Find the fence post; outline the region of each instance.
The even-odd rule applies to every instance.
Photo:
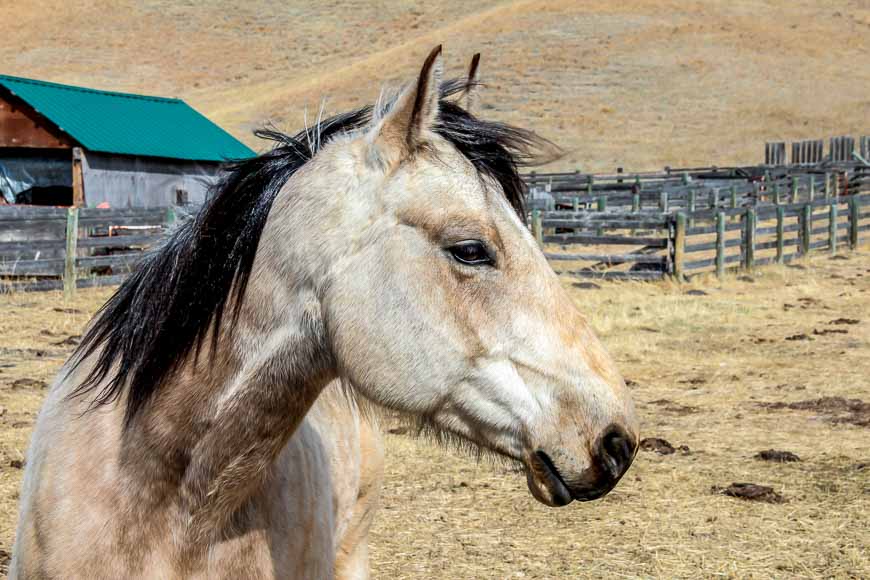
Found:
[[[792,178],[791,189],[791,203],[797,203],[799,198],[799,176],[793,174]]]
[[[68,210],[66,228],[66,240],[63,283],[65,300],[70,300],[75,297],[76,289],[76,261],[78,230],[78,215],[79,209],[71,206]]]
[[[664,213],[668,213],[669,209],[669,196],[666,191],[662,191],[660,195],[659,207],[660,211]]]
[[[756,213],[753,208],[747,208],[746,212],[744,215],[745,239],[745,261],[744,266],[747,270],[751,270],[754,266],[755,244],[756,233],[755,230],[755,223]]]
[[[85,197],[83,175],[83,163],[85,155],[81,147],[72,147],[72,178],[73,200],[72,205],[76,207],[80,207],[84,205],[85,201]]]
[[[593,185],[593,176],[590,174],[587,179],[587,195],[590,196],[592,195]]]
[[[639,187],[636,183],[632,199],[632,213],[640,213],[641,204],[639,191],[640,191]],[[631,231],[631,235],[635,235],[636,231],[633,227],[630,231]]]
[[[572,207],[574,212],[578,212],[579,210],[579,198],[577,197],[573,197],[572,200]]]
[[[597,200],[597,212],[605,212],[607,208],[607,197],[604,195],[600,195]],[[600,228],[596,230],[596,235],[600,237],[604,235],[604,229]]]
[[[693,227],[694,220],[691,216],[696,210],[696,202],[697,204],[696,196],[696,192],[694,189],[689,191],[687,205],[687,209],[689,213],[688,223],[688,227]]]
[[[780,206],[776,208],[776,217],[777,221],[776,226],[776,261],[780,264],[784,263],[784,228],[785,208]]]
[[[679,211],[676,215],[676,223],[674,241],[674,275],[678,281],[682,281],[684,277],[684,261],[686,233],[686,214]]]
[[[736,208],[738,207],[737,198],[737,189],[736,185],[732,185],[730,193],[731,193],[731,209]]]
[[[774,200],[773,200],[775,204],[780,204],[781,202],[781,192],[780,183],[781,182],[777,181],[774,184]]]
[[[831,175],[829,172],[825,172],[824,189],[824,198],[829,199],[831,195],[831,190],[830,179]]]
[[[716,216],[716,227],[717,231],[716,246],[716,270],[718,278],[723,278],[725,273],[725,221],[725,213],[720,211]]]
[[[710,190],[710,209],[714,209],[718,208],[719,204],[719,191],[716,187]]]
[[[812,204],[808,204],[803,207],[801,218],[801,253],[805,256],[809,253],[812,229]]]
[[[838,211],[837,202],[836,198],[829,208],[829,246],[831,255],[835,255],[837,251],[837,241],[838,243],[837,234],[837,229]]]
[[[541,214],[540,210],[536,209],[532,213],[532,232],[535,239],[540,247],[543,248],[543,238],[542,221]]]
[[[854,195],[850,200],[849,206],[850,216],[849,220],[850,226],[850,246],[853,250],[858,247],[859,237],[860,201],[859,195]]]
[[[809,184],[808,197],[809,201],[812,202],[815,196],[815,174],[810,174]]]

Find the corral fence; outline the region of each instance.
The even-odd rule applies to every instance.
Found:
[[[870,138],[864,136],[858,141],[860,152],[856,151],[854,138],[832,138],[830,152],[825,156],[822,141],[809,141],[792,144],[792,164],[774,165],[785,160],[785,143],[768,144],[765,151],[767,164],[747,167],[666,169],[660,172],[599,174],[563,173],[525,175],[532,230],[557,272],[578,277],[629,279],[654,279],[670,276],[682,277],[703,272],[714,272],[721,276],[729,269],[753,267],[770,263],[785,263],[813,251],[826,250],[832,253],[858,245],[864,232],[870,230],[870,164],[866,164]]]
[[[118,284],[134,269],[144,251],[159,242],[176,218],[177,208],[142,208],[118,209],[71,208],[2,205],[0,209],[0,291],[17,291],[63,289],[68,296],[73,293],[74,288]]]
[[[832,139],[827,153],[821,140],[792,143],[790,163],[786,164],[786,143],[767,143],[764,166],[670,168],[657,172],[599,174],[567,173],[530,174],[525,177],[532,232],[559,273],[580,277],[623,279],[657,279],[668,276],[683,277],[704,272],[723,274],[728,270],[789,261],[814,251],[856,248],[870,225],[870,137]],[[191,206],[119,209],[67,208],[0,205],[0,291],[64,289],[69,296],[75,288],[118,284],[136,267],[144,251],[158,243],[175,221],[197,210]]]

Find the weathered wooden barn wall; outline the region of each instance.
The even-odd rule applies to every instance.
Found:
[[[87,151],[82,162],[85,203],[90,208],[106,202],[111,208],[150,207],[165,207],[181,203],[199,205],[204,202],[210,186],[216,181],[219,170],[219,164],[170,159],[124,156],[105,154]],[[183,199],[179,199],[179,190],[183,191]]]
[[[0,88],[0,147],[70,148],[73,144],[63,133],[45,123],[43,118],[24,102]]]

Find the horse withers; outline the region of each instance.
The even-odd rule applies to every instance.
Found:
[[[551,507],[598,498],[614,487],[635,456],[638,433],[633,406],[621,375],[555,276],[525,225],[522,184],[516,168],[551,146],[531,132],[476,117],[466,106],[475,100],[477,57],[467,80],[442,82],[440,47],[427,57],[417,80],[395,98],[323,121],[294,137],[265,132],[279,144],[264,155],[234,163],[204,208],[147,258],[98,313],[52,387],[36,422],[21,497],[20,518],[11,569],[11,578],[362,578],[368,576],[367,532],[378,502],[382,455],[379,438],[361,408],[372,404],[403,414],[441,437],[454,438],[522,466],[532,495]]]

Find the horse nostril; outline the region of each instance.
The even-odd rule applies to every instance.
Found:
[[[627,470],[633,459],[635,451],[635,443],[631,436],[623,429],[616,425],[612,425],[601,438],[600,447],[600,458],[615,481],[620,478]]]

